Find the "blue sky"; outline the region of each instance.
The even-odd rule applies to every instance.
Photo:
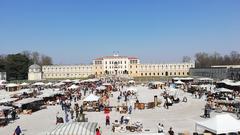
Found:
[[[56,64],[69,64],[90,63],[93,58],[105,55],[112,55],[114,51],[118,51],[122,55],[137,56],[145,63],[176,62],[181,60],[183,55],[193,56],[197,52],[207,52],[212,53],[216,51],[223,54],[226,54],[233,50],[240,51],[240,0],[86,0],[82,1],[78,0],[74,1],[64,0],[0,0],[0,54],[16,53],[25,50],[36,51],[51,56]]]

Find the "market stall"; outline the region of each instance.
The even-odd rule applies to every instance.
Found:
[[[8,121],[7,117],[10,113],[13,108],[8,106],[0,106],[0,126],[3,126],[7,125]]]
[[[59,89],[55,90],[51,89],[48,89],[46,90],[41,91],[42,94],[37,96],[38,98],[42,98],[45,104],[50,105],[55,105],[56,103],[57,97],[60,97],[65,94],[61,91],[59,91]]]
[[[86,111],[100,111],[99,108],[99,104],[98,100],[99,102],[99,97],[95,95],[91,94],[83,100],[83,110]]]
[[[40,110],[42,105],[43,105],[43,100],[39,98],[25,98],[27,99],[20,100],[14,103],[13,102],[13,106],[17,107],[21,110],[19,111],[23,111],[24,114],[31,114],[33,112]]]
[[[96,89],[96,91],[97,89],[96,94],[103,94],[107,89],[107,87],[102,85],[102,86],[97,87]]]
[[[150,82],[148,86],[149,86],[150,89],[163,89],[165,85],[165,83],[158,81],[154,81],[156,82]]]
[[[31,85],[34,87],[39,89],[37,90],[43,90],[45,85],[43,82],[37,82]]]
[[[0,100],[0,105],[9,105],[13,103],[15,101],[19,99],[17,98],[5,98]]]
[[[135,85],[135,81],[134,80],[130,80],[129,82],[128,80],[128,86],[134,86]]]
[[[29,88],[30,84],[25,82],[20,84],[22,90],[23,89]]]
[[[10,83],[6,85],[6,91],[10,92],[13,91],[17,91],[18,90],[18,86],[20,86],[14,83]]]
[[[113,89],[113,87],[111,83],[103,83],[102,85],[106,87],[107,89],[107,91],[112,91]]]

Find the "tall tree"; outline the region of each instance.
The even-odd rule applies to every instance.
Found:
[[[204,53],[205,52],[201,53],[197,53],[195,56],[195,61],[196,67],[200,68],[209,67],[215,65],[239,65],[240,63],[240,56],[239,52],[235,51],[232,51],[229,55],[225,55],[223,56],[220,54],[216,52],[212,54]]]
[[[35,64],[40,64],[40,54],[37,52],[32,52],[32,59]]]
[[[28,67],[32,64],[30,59],[26,56],[22,54],[18,53],[19,54],[11,54],[6,57],[6,68],[7,76],[8,80],[20,80],[27,79],[28,73]]]
[[[52,58],[48,56],[42,55],[41,58],[41,65],[52,65]]]
[[[0,72],[6,72],[6,60],[5,56],[1,55],[0,58]]]
[[[195,58],[195,63],[196,67],[209,67],[210,66],[208,58],[208,54],[203,52],[204,53],[197,53],[195,56],[196,60]]]

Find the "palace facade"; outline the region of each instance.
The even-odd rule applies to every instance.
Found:
[[[39,81],[39,74],[42,74],[40,79],[44,79],[77,78],[83,78],[87,77],[91,75],[94,75],[99,77],[107,75],[127,75],[131,77],[135,77],[164,76],[188,76],[189,74],[189,69],[195,67],[194,63],[183,63],[161,64],[141,64],[139,59],[135,57],[122,56],[116,55],[112,55],[114,56],[106,56],[94,59],[93,64],[89,65],[52,65],[42,66],[40,71],[39,67],[35,66],[33,66],[38,68],[39,69],[35,70],[30,65],[29,72],[29,80],[33,80],[38,79]],[[38,71],[40,72],[32,72],[34,71]],[[35,73],[37,77],[34,76]]]

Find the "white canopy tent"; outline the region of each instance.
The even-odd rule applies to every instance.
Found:
[[[223,83],[230,86],[240,86],[240,82],[234,82],[233,80],[225,79],[217,83]]]
[[[80,86],[74,84],[69,87],[67,88],[70,89],[75,89],[73,90],[80,88]]]
[[[14,83],[10,83],[6,85],[7,88],[18,87],[18,85]]]
[[[190,77],[182,78],[177,77],[172,79],[175,81],[179,80],[186,81],[190,81],[194,79]]]
[[[47,86],[52,86],[54,84],[51,82],[46,83],[48,84],[44,84]]]
[[[36,97],[40,98],[53,97],[56,95],[63,94],[63,92],[58,90],[46,89],[48,90],[43,90],[42,92],[43,94]]]
[[[0,106],[0,111],[9,110],[13,109],[13,107],[5,106]]]
[[[104,83],[101,85],[106,86],[112,86],[112,84],[108,83]]]
[[[135,84],[135,81],[134,80],[130,80],[129,82],[128,80],[128,83]]]
[[[65,83],[61,82],[55,84],[52,86],[59,87],[65,85]]]
[[[59,124],[57,125],[56,128],[51,131],[46,133],[46,135],[95,135],[96,129],[98,124],[97,123],[83,122],[71,122],[73,123],[69,123]]]
[[[42,82],[37,82],[31,85],[35,86],[41,86],[46,85]]]
[[[158,81],[154,81],[156,82],[150,82],[154,85],[164,85],[165,83]]]
[[[67,80],[63,80],[62,82],[67,83],[71,83],[73,81],[68,79]]]
[[[0,104],[8,103],[13,102],[19,99],[17,98],[4,98],[6,99],[1,99],[0,102]]]
[[[81,82],[77,79],[72,81],[74,82],[72,83],[77,84]]]
[[[6,86],[7,89],[5,90],[10,91],[16,91],[17,90],[19,85],[14,83],[10,83],[6,85]]]
[[[175,82],[174,83],[178,85],[182,85],[185,84],[185,83],[179,80]]]
[[[25,83],[21,83],[20,86],[29,86],[29,83],[23,82]]]
[[[91,94],[82,101],[90,102],[97,101],[99,100],[99,97],[95,95]]]
[[[213,81],[213,79],[211,78],[201,77],[203,78],[197,78],[198,81]]]
[[[27,99],[20,100],[14,103],[13,104],[13,105],[18,107],[22,107],[22,105],[35,102],[37,101],[41,101],[43,99],[39,98],[25,98]]]
[[[138,92],[137,88],[135,87],[131,87],[127,88],[127,91],[132,91],[130,92],[134,91],[132,92]]]
[[[222,115],[217,115],[214,117],[208,120],[200,122],[196,122],[195,129],[196,127],[195,131],[196,129],[197,131],[197,127],[200,127],[204,129],[214,133],[217,134],[224,134],[236,132],[240,131],[240,121],[239,121],[231,116],[232,115],[226,114],[220,114]]]
[[[22,89],[17,91],[11,92],[10,91],[10,95],[20,95],[24,93],[30,94],[33,93],[33,90],[29,89]]]
[[[106,90],[106,87],[104,86],[100,86],[95,89],[99,90]]]
[[[232,93],[234,91],[226,88],[219,88],[214,91],[218,92],[227,93]]]

